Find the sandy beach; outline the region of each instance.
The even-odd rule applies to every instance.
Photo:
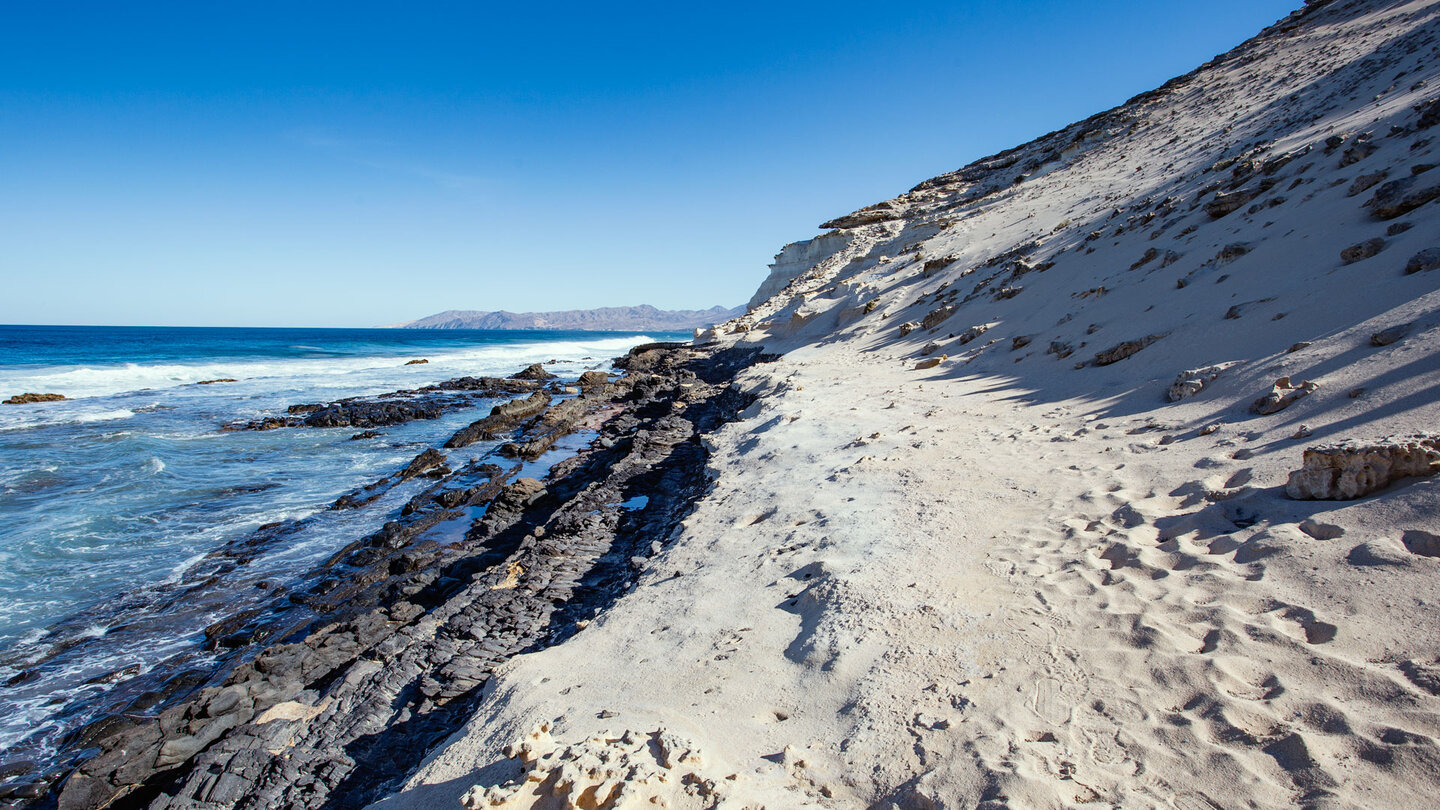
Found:
[[[1440,172],[1434,172],[1440,121],[1440,6],[1424,1],[1313,2],[1256,38],[1154,93],[830,223],[825,235],[784,248],[748,314],[696,337],[698,343],[762,347],[783,357],[742,371],[735,384],[757,401],[704,439],[712,484],[661,552],[642,562],[636,587],[563,643],[499,665],[472,717],[383,808],[640,807],[1112,808],[1429,807],[1440,792],[1440,478],[1440,395]]]

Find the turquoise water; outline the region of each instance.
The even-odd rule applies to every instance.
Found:
[[[0,399],[26,392],[65,394],[72,401],[0,407],[0,750],[65,714],[65,705],[110,686],[86,682],[109,673],[144,671],[180,648],[194,645],[197,635],[216,614],[165,616],[165,590],[211,551],[274,521],[305,518],[305,526],[250,563],[250,571],[283,583],[384,522],[411,493],[404,487],[364,511],[325,511],[336,496],[389,473],[481,414],[472,409],[380,430],[380,439],[351,441],[355,428],[220,432],[222,424],[282,413],[287,405],[412,388],[460,376],[507,375],[537,361],[564,378],[608,365],[635,343],[682,336],[576,332],[504,332],[429,330],[234,329],[0,326]],[[488,449],[478,445],[463,450],[468,458]],[[216,378],[236,378],[234,383],[196,384]],[[404,365],[420,357],[428,364]]]

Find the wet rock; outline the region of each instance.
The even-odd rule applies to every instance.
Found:
[[[481,440],[492,440],[517,427],[521,421],[538,414],[548,406],[551,399],[550,394],[542,391],[537,391],[524,398],[519,398],[494,406],[488,416],[456,432],[444,445],[448,448],[458,448],[467,446]]]
[[[582,373],[578,380],[578,385],[583,389],[593,389],[604,385],[609,382],[609,375],[602,371],[593,370]]]
[[[1428,248],[1417,253],[1408,261],[1404,269],[1405,274],[1411,274],[1428,271],[1440,268],[1440,248]]]
[[[1376,237],[1351,246],[1343,250],[1340,255],[1343,264],[1349,264],[1373,257],[1383,250],[1386,243],[1384,239]]]
[[[451,471],[447,464],[447,459],[445,455],[437,450],[430,448],[418,455],[400,474],[401,479],[408,480],[421,476],[427,476],[436,477],[449,474]]]
[[[1,404],[13,405],[16,404],[27,404],[58,401],[63,401],[67,399],[64,395],[53,393],[24,393],[5,400]]]
[[[540,363],[531,364],[525,369],[510,376],[511,379],[529,380],[538,381],[546,381],[557,379],[556,375],[547,372]]]
[[[428,364],[428,359],[422,358],[418,359],[413,359],[405,363],[406,366]]]
[[[1318,389],[1318,384],[1310,381],[1303,381],[1297,384],[1293,384],[1289,376],[1278,378],[1272,386],[1272,390],[1252,403],[1251,410],[1259,415],[1271,415],[1285,409],[1295,402]]]
[[[1387,346],[1397,342],[1407,336],[1411,329],[1411,324],[1406,323],[1394,326],[1372,334],[1370,341],[1371,345],[1378,347]]]
[[[231,383],[239,381],[233,378],[215,378],[217,379],[202,380],[195,383],[198,385],[209,385],[223,383]]]
[[[351,441],[372,439],[382,436],[383,434],[372,430],[368,430],[352,435],[350,438]]]
[[[1397,479],[1414,476],[1428,476],[1440,471],[1440,436],[1426,434],[1372,443],[1346,442],[1308,448],[1304,451],[1302,469],[1291,472],[1286,485],[1286,493],[1292,498],[1302,500],[1346,500],[1358,498],[1384,488]]]

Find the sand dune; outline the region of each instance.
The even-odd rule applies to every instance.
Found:
[[[762,302],[699,339],[762,344],[785,357],[742,373],[758,403],[707,439],[715,484],[633,592],[563,645],[511,660],[490,683],[482,710],[385,807],[1075,807],[1432,807],[1440,790],[1440,521],[1440,453],[1374,492],[1352,500],[1298,500],[1285,491],[1305,449],[1344,440],[1375,443],[1440,432],[1440,264],[1440,158],[1440,3],[1361,0],[1314,3],[1196,72],[1110,111],[831,223],[831,233],[782,251]]]

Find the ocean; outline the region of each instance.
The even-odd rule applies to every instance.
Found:
[[[506,376],[538,361],[565,380],[589,369],[609,369],[611,359],[640,343],[689,335],[576,332],[507,332],[468,330],[192,328],[0,326],[0,399],[27,392],[64,394],[68,401],[0,406],[0,749],[41,746],[84,719],[88,700],[202,642],[204,626],[245,604],[243,592],[200,609],[170,609],[180,582],[193,579],[208,554],[277,521],[298,521],[297,528],[247,562],[249,582],[281,587],[353,540],[379,528],[421,484],[398,488],[371,509],[328,511],[336,497],[395,471],[421,451],[486,413],[493,400],[437,418],[377,429],[379,438],[352,441],[356,428],[293,428],[263,431],[221,431],[223,425],[283,414],[288,406],[414,388],[462,376]],[[463,449],[467,458],[494,448],[477,445]]]

